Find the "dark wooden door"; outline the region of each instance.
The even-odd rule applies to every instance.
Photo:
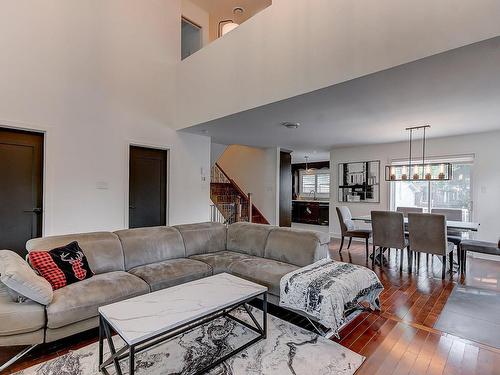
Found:
[[[0,249],[9,249],[15,251],[24,257],[26,253],[25,246],[27,240],[42,235],[43,170],[43,153],[44,135],[40,133],[27,132],[0,128]]]
[[[291,227],[292,203],[292,188],[293,180],[292,182],[291,161],[291,156],[290,152],[280,151],[280,181],[279,204],[279,225],[283,227]]]
[[[130,148],[129,193],[129,228],[157,226],[166,225],[166,207],[167,191],[166,187],[167,181],[167,151],[163,150],[132,146]]]

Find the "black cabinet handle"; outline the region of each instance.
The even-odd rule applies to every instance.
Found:
[[[36,213],[38,214],[43,212],[42,208],[34,208],[29,210],[25,210],[22,212],[32,213]]]

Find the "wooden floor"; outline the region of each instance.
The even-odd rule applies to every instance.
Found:
[[[500,350],[457,337],[437,330],[433,328],[456,282],[461,282],[466,285],[500,291],[500,262],[472,259],[468,260],[468,270],[466,279],[460,280],[457,274],[447,276],[446,280],[441,280],[441,264],[437,257],[427,263],[423,257],[418,274],[399,271],[399,255],[393,250],[389,258],[389,263],[382,269],[376,265],[374,269],[386,289],[381,296],[382,307],[381,312],[364,312],[352,321],[341,333],[339,343],[368,358],[356,374],[475,374],[479,375],[500,374]],[[10,368],[7,374],[26,368],[96,341],[97,334],[95,330],[35,350],[34,353]],[[332,241],[330,248],[331,257],[335,259],[371,267],[371,263],[366,260],[364,245],[354,242],[349,251],[345,250],[339,256],[337,241]],[[0,348],[0,364],[17,352],[20,348]]]
[[[381,296],[382,307],[381,312],[369,313],[362,313],[341,332],[341,339],[335,341],[368,358],[356,374],[476,374],[480,375],[500,374],[500,350],[457,337],[437,330],[433,328],[456,282],[466,285],[500,291],[500,262],[470,259],[466,278],[448,274],[447,279],[441,281],[441,263],[437,257],[428,262],[422,257],[418,274],[409,274],[405,266],[402,273],[399,269],[399,256],[393,249],[388,265],[381,269],[375,265],[375,271],[384,285],[385,289]],[[371,266],[371,261],[367,264],[364,246],[359,243],[352,245],[349,251],[343,250],[340,256],[338,250],[340,244],[336,241],[331,241],[330,250],[332,258],[361,265]],[[408,264],[405,256],[404,265]]]

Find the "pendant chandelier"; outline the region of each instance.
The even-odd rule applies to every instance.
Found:
[[[305,161],[305,165],[306,169],[305,170],[306,174],[309,174],[311,172],[308,167],[308,164],[309,156],[305,155],[307,156],[304,156]]]
[[[409,157],[408,162],[404,164],[391,165],[385,166],[385,181],[444,181],[452,179],[452,163],[429,163],[425,161],[426,131],[431,125],[426,125],[424,126],[419,126],[406,128],[405,130],[409,132]],[[423,129],[422,157],[421,161],[412,159],[412,153],[413,131]]]

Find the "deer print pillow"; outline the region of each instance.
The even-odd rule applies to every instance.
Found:
[[[53,291],[70,284],[90,278],[94,275],[89,266],[88,261],[78,243],[75,241],[64,246],[48,251],[33,251],[29,253],[29,261],[32,267],[44,278],[51,284]]]

